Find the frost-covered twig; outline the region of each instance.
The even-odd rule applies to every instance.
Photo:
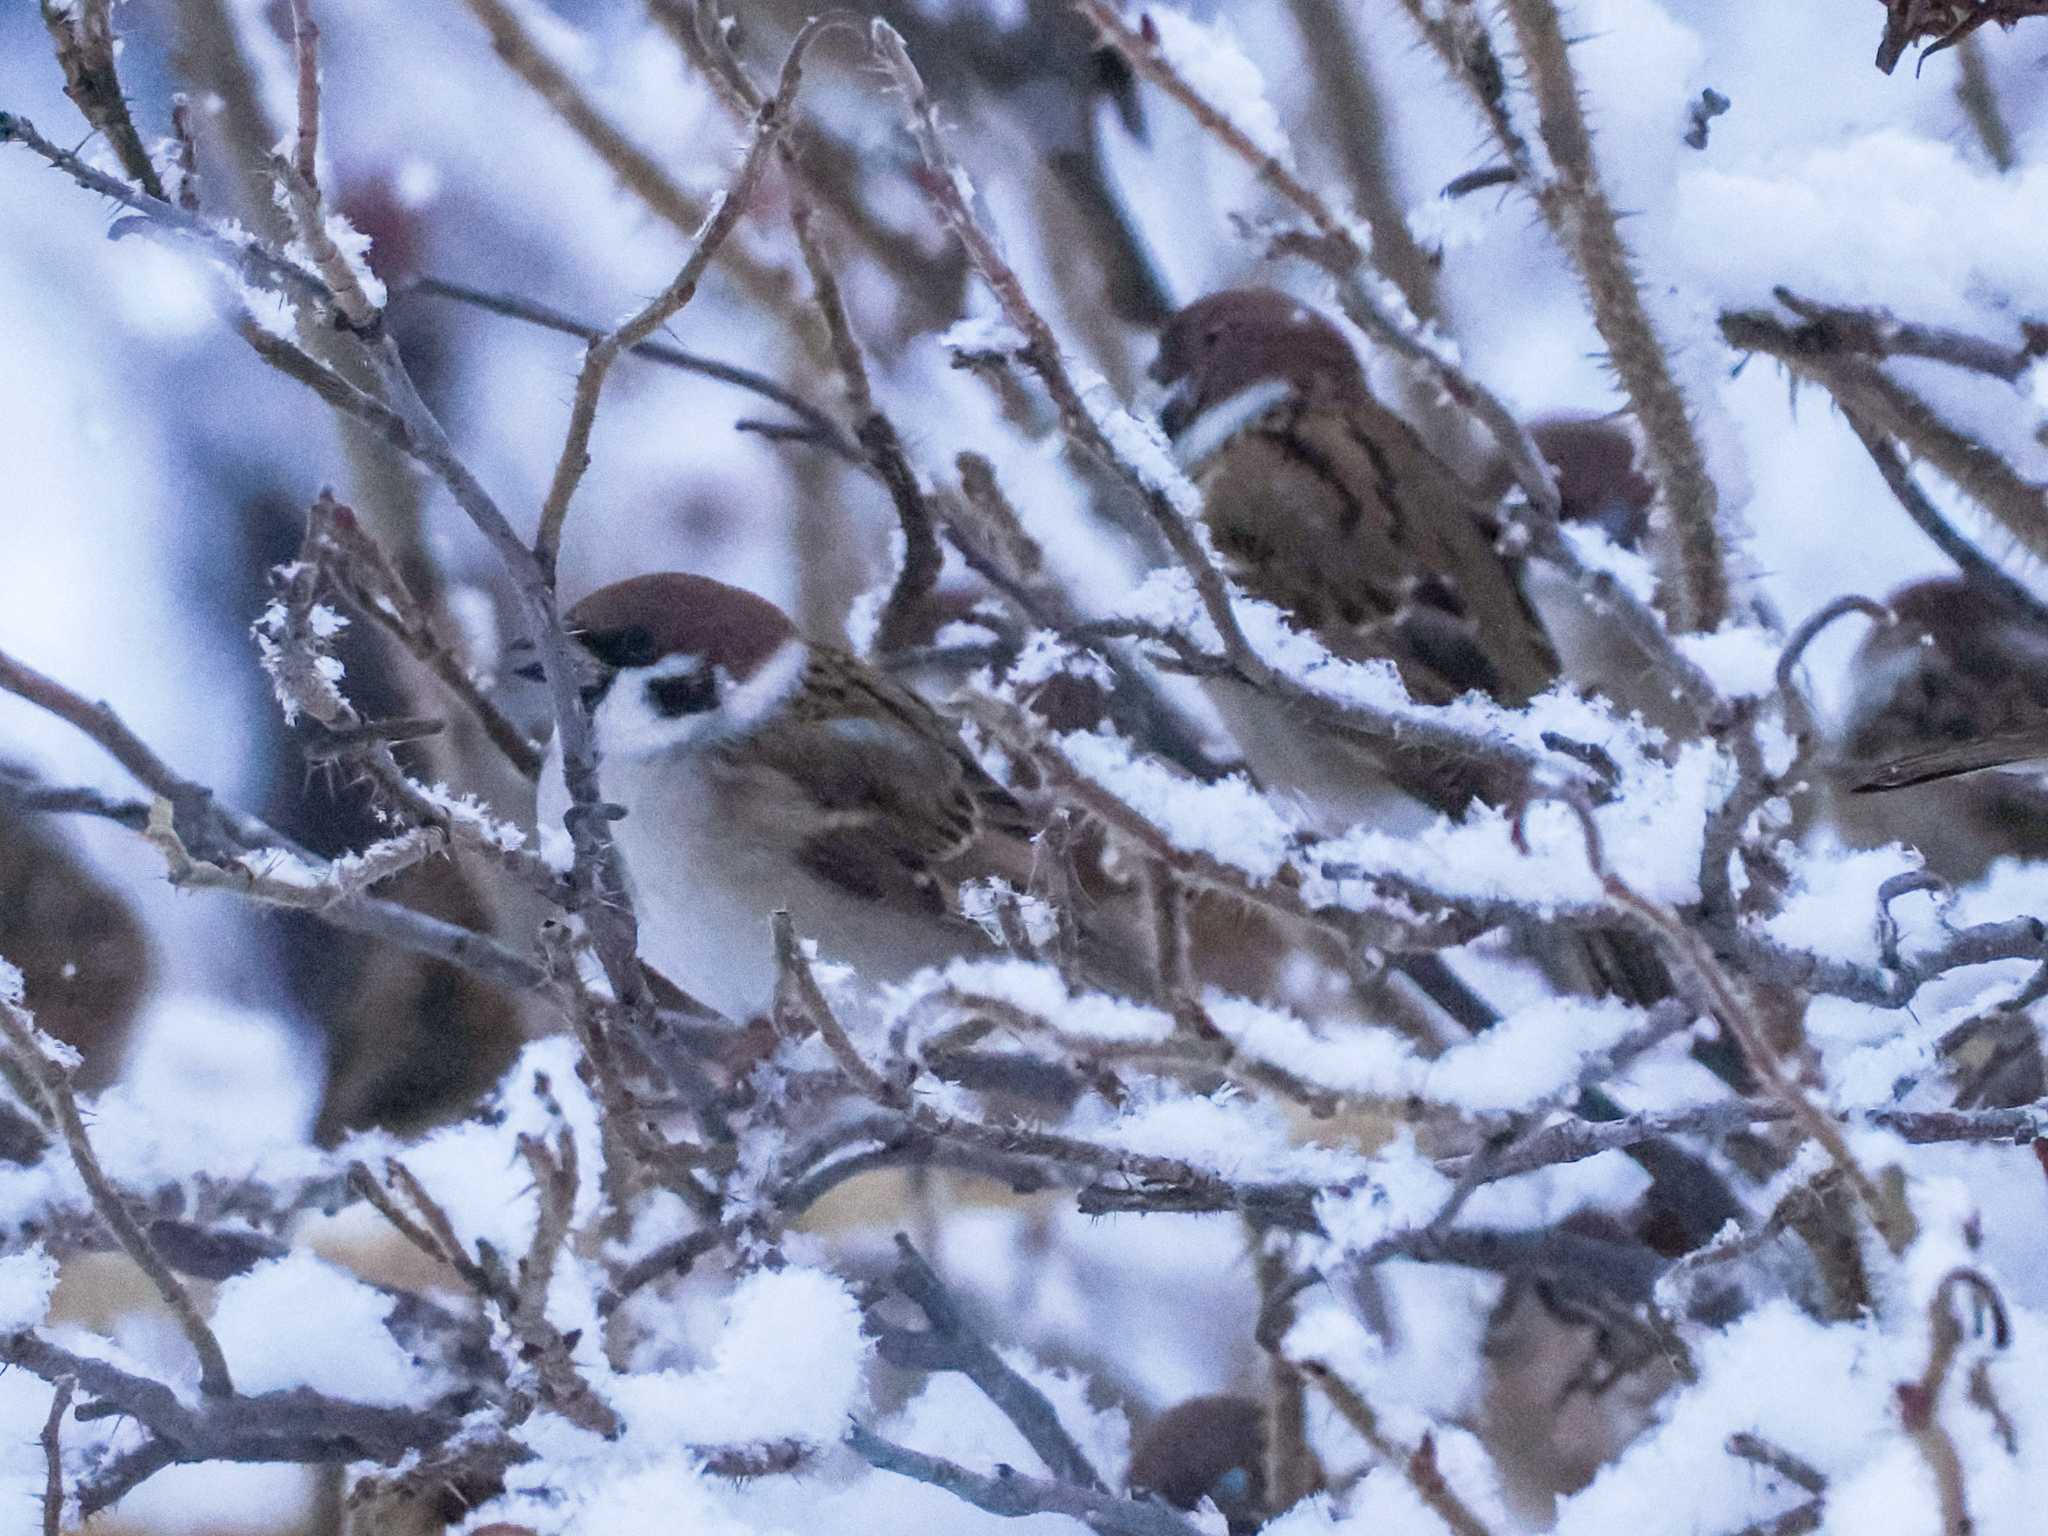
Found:
[[[122,1195],[105,1174],[92,1147],[66,1069],[50,1053],[39,1030],[19,999],[0,990],[0,1029],[12,1054],[33,1078],[51,1118],[61,1134],[97,1212],[129,1258],[142,1270],[177,1322],[198,1359],[202,1392],[213,1398],[227,1397],[234,1388],[222,1347],[180,1281],[156,1251]],[[4,989],[6,972],[0,972],[0,989]]]
[[[1883,1008],[1905,1008],[1923,986],[1955,969],[2013,959],[2040,961],[2048,955],[2048,925],[2033,917],[2019,917],[1948,932],[1940,943],[1893,970],[1787,946],[1752,925],[1712,924],[1715,941],[1726,945],[1733,960],[1745,974],[1758,981],[1844,997]]]
[[[2001,455],[1946,420],[1922,398],[1860,355],[1807,342],[1811,325],[1791,326],[1762,311],[1725,312],[1720,318],[1721,331],[1732,347],[1774,356],[1795,372],[1825,386],[1869,446],[1869,433],[1897,440],[1909,453],[1933,466],[2036,558],[2048,558],[2048,487],[2027,480]],[[2010,578],[1996,585],[2010,597]]]
[[[78,155],[51,142],[26,117],[0,111],[0,145],[20,143],[89,191],[112,200],[143,217],[137,227],[186,241],[228,269],[240,273],[261,286],[324,309],[332,305],[334,298],[320,277],[246,237],[238,239],[196,213],[139,190],[91,166]]]
[[[1923,358],[2017,384],[2031,367],[2048,354],[2048,327],[2036,322],[2021,322],[2021,341],[2016,347],[1943,326],[1900,320],[1885,309],[1827,304],[1804,298],[1782,285],[1771,290],[1777,301],[1806,323],[1797,329],[1794,345],[1809,356],[1835,352],[1876,356]]]
[[[1606,871],[1597,846],[1589,836],[1588,853],[1610,899],[1632,914],[1660,943],[1682,978],[1690,983],[1697,1002],[1734,1038],[1748,1067],[1769,1094],[1784,1104],[1798,1129],[1822,1146],[1856,1193],[1863,1210],[1894,1255],[1902,1254],[1916,1231],[1916,1221],[1900,1189],[1882,1185],[1863,1168],[1850,1149],[1838,1121],[1813,1100],[1806,1087],[1783,1062],[1761,1011],[1768,1003],[1785,1012],[1798,1005],[1761,989],[1744,988],[1724,966],[1697,928],[1664,904],[1645,898],[1615,874]]]
[[[324,489],[309,511],[306,551],[322,560],[334,590],[355,613],[379,625],[431,673],[476,720],[488,738],[526,778],[537,776],[542,754],[485,693],[406,584],[392,560],[350,508]]]
[[[1730,591],[1717,489],[1709,475],[1688,404],[1646,308],[1612,207],[1600,179],[1556,0],[1504,0],[1537,104],[1539,130],[1551,162],[1551,173],[1523,183],[1585,280],[1595,324],[1643,431],[1647,451],[1679,546],[1679,623],[1691,630],[1714,631],[1729,613]]]
[[[161,201],[167,194],[134,122],[117,69],[118,42],[112,29],[112,0],[79,0],[76,5],[46,3],[40,8],[66,82],[64,91],[93,129],[105,136],[126,175],[148,195]]]
[[[1426,1432],[1412,1451],[1397,1444],[1380,1425],[1379,1417],[1367,1399],[1326,1361],[1309,1357],[1295,1362],[1304,1375],[1324,1394],[1348,1425],[1357,1432],[1381,1462],[1400,1472],[1417,1495],[1456,1536],[1491,1536],[1489,1528],[1444,1479],[1437,1458],[1433,1435]]]
[[[425,1253],[449,1265],[474,1292],[497,1311],[518,1344],[519,1360],[532,1370],[542,1400],[571,1423],[599,1435],[616,1435],[624,1425],[616,1410],[596,1392],[572,1359],[573,1341],[545,1316],[545,1290],[529,1295],[526,1272],[515,1280],[498,1251],[480,1240],[474,1254],[463,1244],[446,1212],[400,1159],[387,1159],[386,1174],[412,1207],[410,1214],[358,1163],[351,1170],[352,1183],[401,1234]],[[540,1190],[540,1208],[528,1263],[542,1270],[552,1269],[551,1257],[542,1265],[539,1256],[556,1252],[567,1228],[566,1195],[559,1182],[563,1154],[557,1152],[545,1161],[549,1187]]]
[[[636,313],[588,345],[576,385],[569,426],[541,512],[534,550],[542,569],[552,578],[570,500],[590,462],[589,445],[600,393],[616,357],[668,324],[692,300],[711,262],[748,212],[778,137],[787,129],[801,81],[804,55],[814,39],[837,22],[835,18],[814,19],[800,30],[784,61],[775,94],[765,99],[755,114],[750,137],[736,172],[695,235],[691,252],[671,282]],[[501,0],[470,0],[481,15],[502,10]]]
[[[143,1424],[171,1454],[145,1452],[149,1471],[173,1464],[212,1461],[327,1464],[364,1460],[390,1464],[443,1443],[458,1429],[459,1419],[452,1413],[358,1403],[302,1388],[251,1395],[207,1396],[189,1405],[170,1386],[135,1374],[105,1360],[64,1349],[30,1330],[0,1336],[0,1363],[19,1366],[43,1381],[75,1380],[77,1390]],[[99,1498],[81,1510],[86,1516],[107,1500],[103,1484]],[[142,1479],[131,1472],[124,1480],[129,1489]]]
[[[849,1432],[848,1445],[872,1467],[936,1486],[991,1514],[1012,1518],[1043,1514],[1064,1514],[1107,1536],[1201,1536],[1199,1526],[1158,1500],[1119,1497],[1079,1485],[1029,1477],[1005,1465],[992,1474],[978,1472],[942,1458],[925,1454],[882,1438],[856,1422]]]
[[[883,1357],[900,1366],[927,1371],[956,1370],[968,1376],[982,1392],[1016,1427],[1052,1474],[1061,1481],[1101,1493],[1108,1490],[1091,1461],[1059,1421],[1057,1414],[1042,1392],[1014,1370],[972,1326],[958,1300],[903,1233],[895,1234],[898,1259],[893,1279],[897,1288],[923,1311],[931,1327],[917,1334],[894,1328],[884,1330],[879,1347]]]

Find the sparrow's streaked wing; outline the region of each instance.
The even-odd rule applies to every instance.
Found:
[[[977,872],[1000,873],[1020,884],[1028,873],[1032,825],[1025,808],[986,773],[961,745],[956,729],[913,692],[849,656],[817,649],[787,718],[754,734],[748,752],[754,762],[803,784],[818,810],[815,824],[799,831],[798,860],[814,875],[862,899],[928,912],[950,911],[960,879]]]

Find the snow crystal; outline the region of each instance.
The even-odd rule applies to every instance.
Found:
[[[1423,1226],[1441,1209],[1452,1193],[1453,1183],[1416,1149],[1411,1131],[1405,1130],[1370,1161],[1363,1176],[1350,1188],[1324,1193],[1316,1199],[1317,1223],[1340,1250],[1362,1253],[1389,1236]]]

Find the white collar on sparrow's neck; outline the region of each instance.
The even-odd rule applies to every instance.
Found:
[[[1267,379],[1238,392],[1227,399],[1202,411],[1181,433],[1174,445],[1176,459],[1184,470],[1194,471],[1238,433],[1294,394],[1292,386],[1284,379]]]

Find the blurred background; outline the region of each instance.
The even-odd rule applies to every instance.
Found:
[[[2048,29],[1995,34],[1885,76],[1870,63],[1882,18],[1870,0],[1734,7],[1707,0],[1582,0],[1575,54],[1615,202],[1695,404],[1753,597],[1790,623],[1845,591],[1875,596],[1945,569],[1821,397],[1794,399],[1780,370],[1726,351],[1713,324],[1720,309],[1768,304],[1772,285],[2001,335],[2048,308]],[[260,363],[218,321],[199,272],[149,240],[109,238],[114,212],[27,153],[3,151],[0,174],[0,648],[111,704],[175,766],[326,854],[376,836],[362,794],[306,771],[248,637],[316,493],[329,486],[373,528],[474,669],[490,676],[516,634],[496,564],[448,499]],[[608,324],[666,283],[687,249],[690,218],[729,178],[739,135],[657,18],[635,3],[516,4],[535,42],[654,161],[678,195],[665,216],[628,190],[501,60],[463,0],[316,0],[325,72],[324,185],[393,294],[390,321],[423,392],[496,498],[530,533],[564,432],[579,342],[412,286],[431,276]],[[0,798],[0,953],[28,971],[46,1023],[83,1049],[91,1081],[218,1110],[225,1135],[260,1149],[374,1125],[407,1130],[463,1112],[536,1024],[460,977],[297,917],[167,887],[159,857],[131,833],[84,818],[26,818]],[[1327,301],[1316,277],[1267,263],[1231,219],[1273,213],[1257,186],[1175,107],[1120,72],[1052,0],[908,0],[883,9],[907,36],[1009,254],[1076,354],[1127,397],[1139,386],[1165,312],[1216,287],[1258,281]],[[1188,11],[1217,34],[1218,90],[1267,113],[1310,179],[1374,223],[1379,263],[1407,300],[1524,417],[1619,405],[1573,276],[1527,203],[1500,191],[1443,192],[1489,164],[1486,136],[1392,0],[1227,0]],[[694,569],[762,592],[817,638],[856,641],[890,570],[891,509],[878,488],[820,447],[743,427],[784,418],[766,400],[690,373],[629,361],[612,376],[560,564],[565,599],[642,570]],[[846,38],[815,51],[805,97],[831,241],[880,397],[921,465],[946,474],[961,448],[990,454],[1022,515],[1079,592],[1107,605],[1150,560],[1055,442],[1038,403],[952,365],[938,335],[988,307],[924,205],[895,102]],[[123,78],[146,143],[167,135],[172,93],[191,98],[203,204],[260,230],[276,211],[246,176],[292,121],[288,10],[261,0],[128,0],[117,12]],[[668,340],[756,371],[839,413],[775,179]],[[34,6],[0,11],[0,103],[67,145],[84,138]],[[0,698],[0,757],[57,782],[134,792],[89,741],[11,698]],[[2037,482],[2048,455],[2002,385],[1931,372],[1920,382]],[[419,675],[367,634],[344,643],[351,695],[372,714],[434,712]],[[462,728],[426,747],[432,771],[525,822],[526,787]],[[455,862],[438,860],[407,877],[403,898],[471,926],[518,926]],[[225,1491],[202,1517],[165,1476],[133,1518],[161,1529],[263,1528],[262,1472],[245,1520]],[[763,79],[807,9],[783,0],[739,0],[732,43]],[[1160,1401],[1229,1378],[1223,1349],[1214,1362],[1136,1361],[1136,1389]],[[1841,711],[1859,634],[1840,625],[1808,657],[1821,707]],[[1731,103],[1692,145],[1689,108],[1710,88]],[[2007,542],[1959,506],[1956,520],[2002,556]],[[534,702],[507,688],[506,707],[538,724]]]

